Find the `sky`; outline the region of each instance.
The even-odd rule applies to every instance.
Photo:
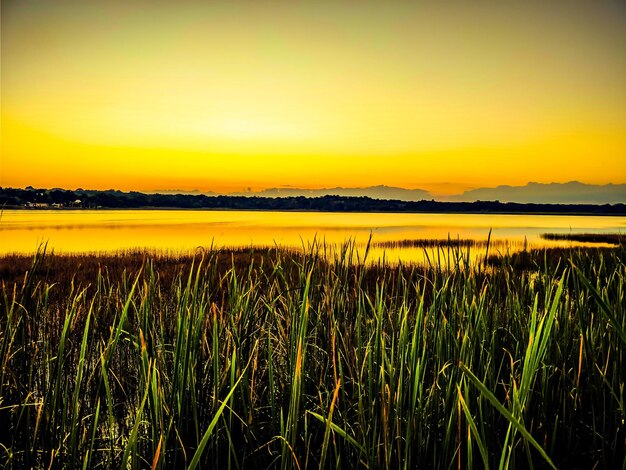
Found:
[[[1,6],[1,138],[0,185],[153,191],[158,189],[226,192],[280,187],[322,188],[382,185],[419,188],[442,194],[478,187],[578,180],[590,184],[626,183],[626,4],[622,2],[453,2],[364,2],[360,1],[268,2],[51,1],[3,0]]]

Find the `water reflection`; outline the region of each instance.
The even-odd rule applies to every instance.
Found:
[[[354,239],[361,248],[372,235],[371,260],[384,256],[389,261],[423,261],[428,256],[435,256],[439,250],[420,246],[401,246],[396,243],[402,240],[429,239],[463,239],[485,241],[491,228],[491,251],[504,253],[521,250],[526,242],[529,247],[548,246],[572,246],[580,243],[540,239],[540,234],[548,232],[561,233],[599,233],[626,232],[626,217],[525,215],[340,213],[296,212],[148,210],[61,210],[7,210],[2,213],[0,221],[0,253],[16,252],[32,253],[42,241],[57,252],[106,252],[138,248],[176,252],[194,250],[199,246],[230,247],[267,246],[303,247],[315,239],[330,245],[343,243],[347,239]],[[483,253],[484,246],[470,247],[470,253]]]

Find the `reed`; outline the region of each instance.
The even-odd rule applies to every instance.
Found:
[[[210,250],[179,258],[143,253],[99,257],[61,256],[43,251],[28,260],[12,256],[0,259],[2,285],[0,315],[0,463],[10,468],[329,468],[471,468],[623,467],[625,461],[624,384],[626,330],[624,249],[531,250],[522,269],[510,256],[486,263],[470,263],[464,244],[444,246],[446,263],[417,266],[368,262],[350,241],[337,251],[315,242],[302,252],[274,249],[239,251]]]

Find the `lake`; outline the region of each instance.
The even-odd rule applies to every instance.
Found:
[[[486,241],[490,230],[492,230],[490,250],[503,252],[521,250],[526,242],[529,247],[577,245],[568,241],[548,241],[540,238],[541,233],[626,233],[626,217],[588,216],[449,214],[367,213],[281,212],[247,211],[127,210],[4,210],[0,217],[0,253],[33,253],[41,243],[48,242],[48,248],[58,253],[87,252],[109,252],[139,248],[167,252],[187,252],[202,247],[222,247],[279,246],[299,248],[315,239],[334,245],[353,238],[358,246],[363,246],[371,235],[373,244],[411,239],[439,239],[456,238]],[[374,245],[369,259],[376,259],[384,254],[389,261],[421,261],[425,257],[423,248],[385,248]]]

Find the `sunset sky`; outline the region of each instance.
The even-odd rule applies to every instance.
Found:
[[[2,0],[1,112],[2,150],[0,165],[0,186],[154,190],[163,189],[230,191],[288,186],[312,188],[317,187],[387,185],[449,193],[482,186],[577,180],[597,184],[626,182],[626,4],[622,2],[407,2],[239,2],[59,1]]]

